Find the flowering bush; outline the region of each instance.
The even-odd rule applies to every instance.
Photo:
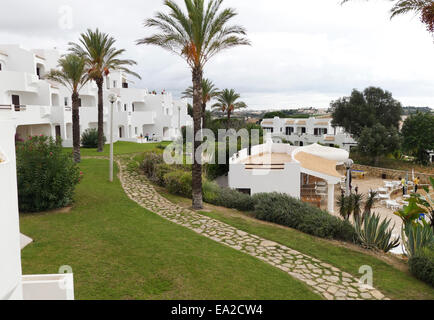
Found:
[[[36,212],[60,208],[71,204],[73,197],[75,187],[81,178],[79,170],[71,156],[63,152],[60,141],[56,142],[52,138],[41,135],[42,136],[33,136],[22,142],[17,142],[16,148],[19,207],[21,212]]]

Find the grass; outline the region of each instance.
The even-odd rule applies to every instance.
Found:
[[[75,205],[70,212],[51,212],[21,215],[20,220],[21,232],[33,238],[34,242],[22,251],[22,265],[24,274],[45,274],[57,273],[60,266],[69,265],[73,268],[76,299],[321,299],[302,283],[292,278],[285,273],[259,260],[201,236],[188,229],[172,223],[142,208],[128,198],[123,191],[118,178],[112,184],[107,181],[108,160],[86,159],[80,166],[84,174],[84,179],[77,188]],[[135,147],[124,143],[117,143],[117,152],[138,151]],[[138,145],[142,148],[150,145]]]
[[[130,142],[126,142],[120,141],[115,143],[114,144],[114,154],[117,155],[131,154],[140,153],[153,150],[159,145],[166,146],[172,142],[151,143],[141,144]],[[104,146],[104,151],[100,153],[95,149],[91,149],[81,148],[81,155],[85,157],[86,156],[109,156],[110,148],[109,144]],[[72,148],[64,148],[65,152],[72,153]]]
[[[221,221],[233,226],[239,229],[282,244],[296,250],[331,264],[347,272],[356,276],[362,276],[358,273],[360,267],[364,265],[369,265],[373,268],[374,286],[381,290],[386,296],[392,299],[434,299],[434,288],[418,280],[407,271],[403,271],[399,270],[390,264],[374,256],[368,254],[357,248],[351,248],[335,241],[330,241],[314,237],[296,230],[270,223],[263,222],[253,218],[251,214],[239,212],[240,211],[210,205],[206,205],[207,212],[203,211],[202,214]],[[169,194],[163,190],[159,189],[164,196],[173,202],[186,206],[190,206],[192,200]]]

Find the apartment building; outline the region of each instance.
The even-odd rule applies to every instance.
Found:
[[[61,54],[56,50],[28,50],[16,45],[0,45],[0,118],[10,117],[14,119],[17,127],[16,132],[20,137],[42,134],[62,138],[64,146],[72,146],[72,108],[71,93],[63,85],[43,79],[45,75],[52,69],[56,69],[58,60]],[[172,140],[176,138],[182,126],[191,125],[192,121],[187,112],[187,103],[181,100],[175,100],[170,93],[163,92],[156,94],[149,93],[146,89],[133,88],[134,83],[122,72],[112,72],[105,78],[104,96],[104,133],[108,138],[110,106],[108,97],[112,92],[118,96],[118,100],[114,106],[113,120],[114,126],[114,141],[120,141],[143,142],[146,136],[155,141]],[[80,129],[81,133],[90,128],[97,128],[97,88],[95,82],[89,82],[80,90]]]
[[[327,146],[337,146],[350,152],[351,147],[356,146],[357,143],[350,134],[346,133],[344,129],[340,127],[336,127],[332,126],[332,118],[330,117],[293,118],[282,119],[276,116],[274,119],[264,119],[261,123],[262,128],[274,138],[284,139],[296,146],[304,146],[318,143]]]

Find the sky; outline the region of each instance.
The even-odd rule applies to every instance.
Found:
[[[389,91],[405,106],[434,107],[434,37],[427,32],[417,16],[410,14],[390,20],[391,1],[382,0],[356,0],[340,6],[340,0],[224,0],[223,7],[234,7],[239,14],[232,21],[245,27],[252,45],[228,50],[218,55],[205,66],[205,76],[213,81],[220,89],[234,88],[251,109],[290,109],[302,107],[327,108],[333,100],[349,95],[353,89],[362,90],[369,86],[378,86]],[[165,11],[163,0],[98,0],[94,1],[74,0],[2,0],[2,18],[0,22],[0,43],[19,44],[28,49],[37,48],[66,50],[69,41],[77,41],[81,32],[89,28],[99,28],[117,39],[116,47],[126,49],[125,58],[134,59],[139,64],[132,69],[142,76],[142,80],[133,79],[134,86],[158,91],[167,90],[179,98],[184,89],[191,85],[191,73],[186,63],[180,57],[155,47],[134,44],[136,40],[152,34],[154,30],[144,28],[143,23],[145,19],[153,17],[157,11]]]

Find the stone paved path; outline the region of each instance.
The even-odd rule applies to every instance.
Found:
[[[382,300],[387,299],[382,293],[374,288],[367,287],[359,283],[359,279],[331,265],[282,245],[239,230],[227,224],[174,204],[159,194],[145,177],[137,173],[127,170],[127,160],[118,158],[117,162],[120,170],[119,178],[126,193],[130,198],[141,206],[176,224],[181,225],[215,241],[255,257],[285,272],[309,286],[314,292],[329,300]]]

